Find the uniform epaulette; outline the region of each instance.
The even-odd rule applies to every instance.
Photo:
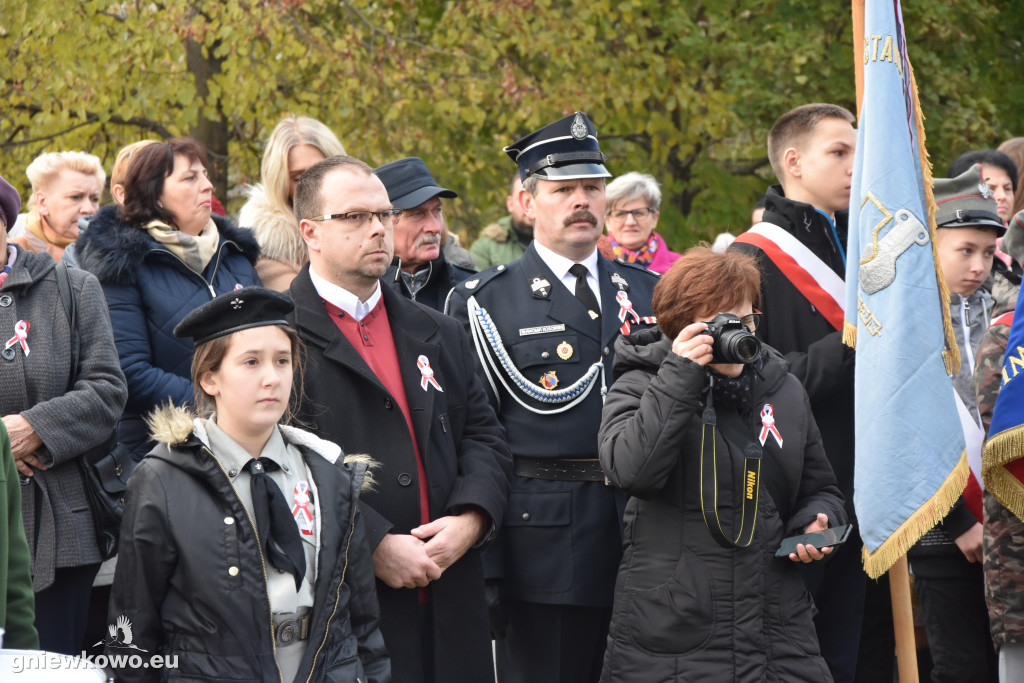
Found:
[[[637,263],[633,263],[620,259],[614,259],[615,264],[624,266],[644,272],[657,278],[660,278],[661,274]]]
[[[458,285],[456,289],[463,293],[467,298],[479,290],[489,282],[495,279],[507,271],[507,266],[503,264],[495,266],[489,268],[476,274]]]

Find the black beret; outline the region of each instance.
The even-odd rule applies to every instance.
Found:
[[[246,328],[274,325],[291,326],[285,318],[295,307],[290,297],[282,293],[261,287],[246,287],[222,294],[191,311],[172,331],[177,338],[193,337],[196,346],[214,339]]]

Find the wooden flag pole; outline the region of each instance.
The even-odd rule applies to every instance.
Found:
[[[900,683],[917,683],[919,678],[912,609],[907,555],[903,554],[889,570],[889,577],[891,598],[895,635],[897,663]]]
[[[907,556],[903,554],[889,570],[890,591],[895,635],[897,663],[900,683],[915,683],[919,680]],[[853,40],[857,113],[859,117],[863,104],[864,80],[865,0],[851,0],[852,6]]]

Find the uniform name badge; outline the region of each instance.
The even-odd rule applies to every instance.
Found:
[[[292,509],[292,513],[301,534],[307,536],[312,536],[314,533],[314,512],[309,490],[309,484],[305,481],[300,481],[294,488],[294,501]]]
[[[763,447],[769,434],[773,436],[779,447],[781,448],[783,444],[783,440],[776,426],[773,411],[773,406],[770,404],[765,404],[761,411],[762,428],[758,438]]]

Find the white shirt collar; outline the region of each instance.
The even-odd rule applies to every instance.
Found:
[[[321,298],[336,306],[344,312],[359,321],[364,317],[375,307],[381,296],[381,287],[378,280],[374,292],[365,302],[361,302],[356,295],[318,275],[310,263],[309,275],[315,289]]]
[[[555,276],[562,280],[568,275],[574,283],[576,278],[567,272],[576,262],[557,253],[534,240],[534,246],[541,260],[545,263]],[[599,253],[595,245],[594,251],[585,259],[579,262],[588,268],[588,280],[592,279],[596,283],[598,259]]]

